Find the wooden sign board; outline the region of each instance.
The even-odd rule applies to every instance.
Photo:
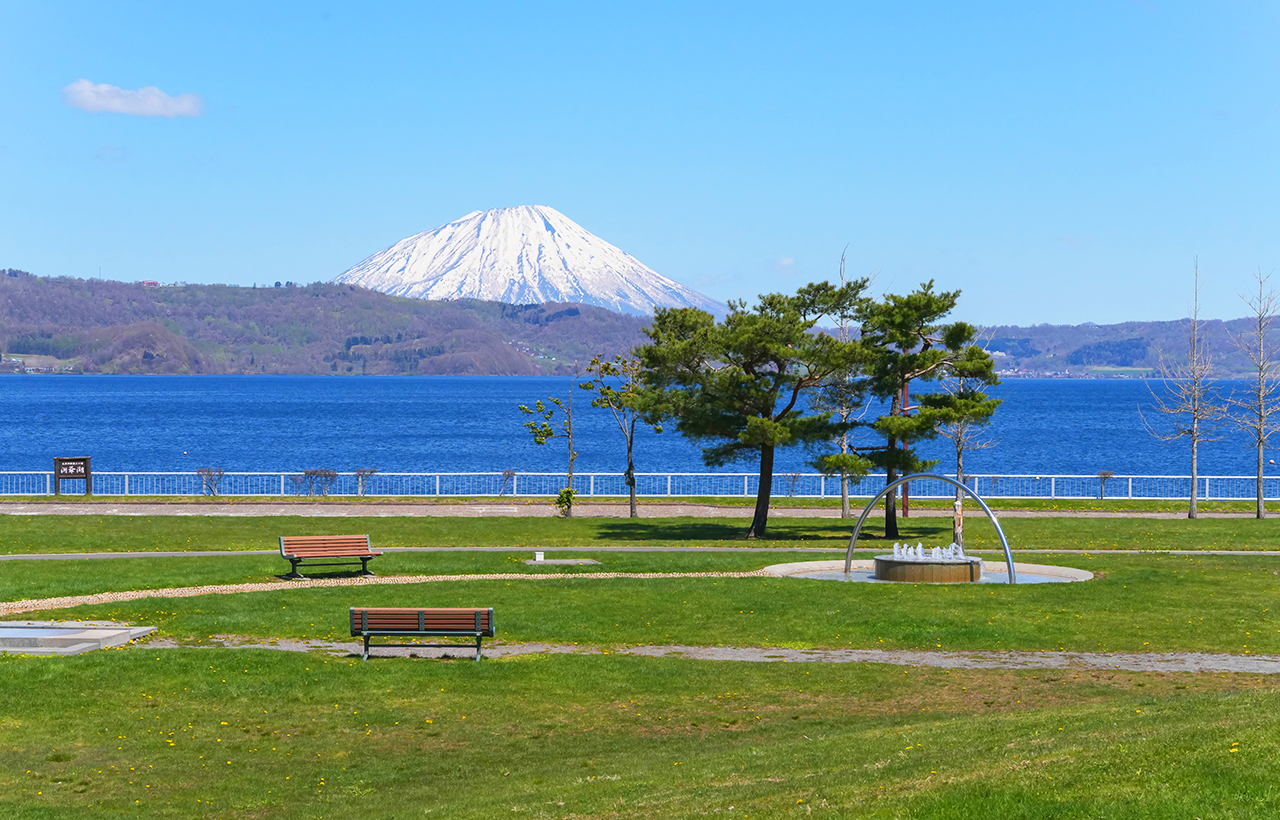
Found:
[[[92,495],[91,457],[54,457],[54,494],[60,494],[60,488],[62,480],[85,480],[85,495]]]

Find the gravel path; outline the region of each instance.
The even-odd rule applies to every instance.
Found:
[[[944,668],[1106,670],[1146,672],[1280,674],[1280,656],[1191,653],[1112,653],[985,651],[954,652],[938,651],[831,649],[804,650],[769,647],[722,647],[679,645],[647,645],[612,647],[535,643],[502,643],[490,641],[483,646],[485,658],[501,658],[532,654],[626,655],[644,657],[674,657],[698,660],[751,662],[830,663],[873,663]],[[214,635],[210,639],[217,647],[306,652],[320,651],[343,657],[362,657],[361,641],[273,640],[265,642],[244,636]],[[459,646],[458,650],[436,648],[374,645],[371,658],[386,657],[444,658],[473,660],[474,646]],[[147,648],[177,648],[181,645],[168,637],[148,640]]]
[[[542,580],[631,578],[640,579],[663,578],[725,578],[774,577],[762,570],[743,572],[635,573],[601,572],[584,572],[567,575],[559,573],[503,573],[493,574],[354,577],[293,580],[258,583],[211,585],[188,587],[135,590],[6,602],[0,602],[0,617],[32,612],[94,604],[121,602],[155,597],[176,598],[212,594],[228,594],[317,587],[352,587],[382,585],[395,585],[474,580]]]

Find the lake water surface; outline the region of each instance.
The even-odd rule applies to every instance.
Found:
[[[92,455],[95,471],[192,471],[209,465],[233,471],[351,470],[368,466],[386,472],[563,471],[566,460],[565,443],[556,439],[541,447],[533,443],[516,406],[567,393],[571,379],[524,377],[145,376],[23,376],[0,377],[0,396],[7,424],[0,450],[0,470],[50,470],[53,456]],[[1118,474],[1181,475],[1189,473],[1189,450],[1185,444],[1162,444],[1146,431],[1138,408],[1152,405],[1148,387],[1139,380],[1009,380],[991,391],[1004,400],[989,430],[996,446],[965,455],[969,473],[1091,475],[1107,468]],[[590,407],[590,394],[575,390],[577,469],[582,472],[620,472],[625,468],[624,441],[608,411]],[[698,447],[670,429],[659,436],[645,429],[636,447],[637,469],[642,472],[706,472]],[[1224,430],[1224,439],[1202,445],[1200,471],[1204,475],[1253,475],[1254,453],[1241,435]],[[777,472],[809,471],[803,450],[780,450]],[[944,440],[924,444],[923,453],[941,460],[941,471],[955,466]],[[739,464],[719,472],[751,472],[752,464]],[[913,388],[913,400],[928,389],[922,385]]]

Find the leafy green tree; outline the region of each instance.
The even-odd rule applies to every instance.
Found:
[[[867,350],[867,390],[874,396],[890,403],[889,412],[870,424],[877,434],[885,439],[885,445],[864,450],[862,456],[885,471],[887,484],[897,480],[900,474],[927,471],[937,462],[920,460],[910,445],[937,437],[939,426],[955,418],[961,400],[949,393],[923,398],[918,406],[907,405],[907,386],[913,381],[934,381],[949,375],[964,376],[984,384],[996,383],[992,362],[986,351],[972,343],[977,330],[965,322],[940,323],[956,306],[961,291],[934,292],[932,279],[907,296],[887,295],[881,300],[862,303],[862,343]],[[897,538],[896,489],[885,497],[885,538]]]
[[[830,413],[806,411],[800,398],[838,373],[856,371],[862,360],[862,346],[856,341],[842,341],[826,333],[812,332],[819,319],[854,315],[866,285],[865,278],[837,287],[825,282],[806,285],[793,296],[781,294],[761,295],[757,307],[748,310],[745,302],[729,302],[730,314],[719,324],[710,314],[693,308],[659,309],[647,333],[652,342],[637,349],[647,408],[654,414],[674,418],[677,431],[695,441],[715,442],[703,447],[703,460],[710,468],[745,459],[758,460],[759,489],[748,538],[766,534],[776,448],[830,440],[839,430]]]
[[[568,401],[563,401],[557,397],[549,397],[547,404],[537,400],[533,409],[523,405],[518,406],[521,413],[534,417],[524,423],[537,445],[544,445],[553,438],[566,438],[568,446],[568,461],[567,486],[560,491],[557,501],[557,506],[566,517],[572,517],[574,463],[579,452],[574,449],[573,438],[572,384],[570,387]]]
[[[637,422],[648,424],[658,433],[662,433],[662,426],[642,411],[643,399],[639,377],[642,365],[639,360],[618,355],[611,362],[596,354],[586,369],[587,374],[594,374],[592,379],[579,385],[584,390],[596,393],[591,406],[610,410],[625,439],[627,466],[624,474],[625,482],[629,489],[630,518],[638,517],[633,449]]]

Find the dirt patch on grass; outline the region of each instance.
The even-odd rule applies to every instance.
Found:
[[[1116,653],[984,651],[963,652],[896,650],[815,649],[807,650],[773,647],[714,647],[679,645],[622,647],[618,648],[536,643],[486,643],[482,655],[493,660],[533,654],[606,654],[645,657],[678,657],[696,660],[783,663],[878,663],[904,666],[961,670],[1063,670],[1096,682],[1123,680],[1117,673],[1128,672],[1156,673],[1163,676],[1254,675],[1274,686],[1273,675],[1280,675],[1280,656],[1214,654],[1204,653]],[[362,642],[260,638],[230,635],[213,635],[201,642],[201,646],[272,649],[284,651],[320,652],[347,657],[360,657]],[[378,645],[372,650],[377,657],[474,658],[474,649],[461,644],[457,649]],[[171,638],[158,637],[148,641],[149,648],[174,648],[185,645]],[[1067,679],[1050,675],[1043,682],[1062,683]]]

